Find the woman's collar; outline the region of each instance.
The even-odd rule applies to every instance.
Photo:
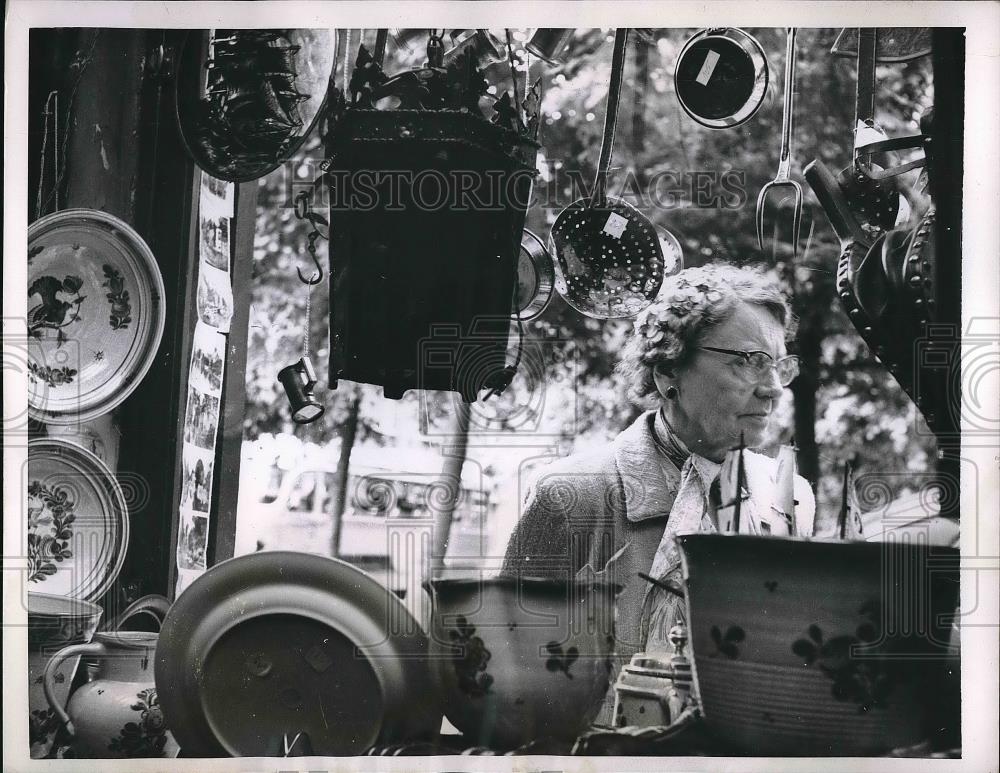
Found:
[[[688,460],[701,477],[706,491],[721,471],[722,464],[692,452],[673,429],[665,415],[662,406],[656,413],[654,424],[655,438],[673,463],[681,470]]]
[[[655,435],[654,423],[656,411],[647,411],[614,439],[613,444],[614,460],[623,489],[625,513],[628,520],[633,522],[656,517],[665,518],[669,515],[680,481],[680,468],[670,464],[662,465],[654,461],[660,452]]]

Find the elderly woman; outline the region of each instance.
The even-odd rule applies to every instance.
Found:
[[[743,440],[751,448],[761,443],[781,392],[798,374],[797,358],[786,355],[786,338],[791,332],[791,314],[778,288],[760,272],[723,265],[687,269],[666,280],[657,301],[639,317],[618,368],[631,386],[631,398],[653,405],[607,446],[596,451],[570,456],[545,468],[529,492],[524,511],[506,550],[504,574],[572,577],[585,567],[624,585],[616,604],[616,653],[619,666],[638,651],[669,653],[668,631],[684,617],[682,597],[642,580],[637,573],[647,573],[679,590],[682,586],[677,534],[720,531],[720,473],[728,452]],[[795,523],[791,525],[773,505],[777,464],[769,458],[747,450],[740,532],[811,534],[815,503],[805,479],[795,479]],[[599,721],[610,721],[611,693]]]

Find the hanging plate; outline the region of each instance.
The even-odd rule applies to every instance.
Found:
[[[311,554],[275,551],[243,555],[218,564],[193,582],[176,600],[162,625],[156,656],[155,679],[166,722],[187,756],[281,756],[292,747],[320,756],[359,755],[374,744],[437,737],[442,715],[427,661],[428,639],[400,600],[368,574],[342,561]]]
[[[29,591],[93,602],[99,600],[117,578],[123,564],[129,540],[129,519],[124,495],[115,477],[95,455],[67,441],[48,438],[28,441],[26,520]]]
[[[152,252],[140,236],[122,220],[98,210],[69,209],[41,218],[28,228],[28,400],[30,417],[50,424],[75,424],[107,414],[131,395],[153,363],[165,325],[164,284]]]
[[[701,30],[689,39],[678,56],[674,76],[675,91],[682,107],[695,121],[709,128],[722,129],[735,127],[747,121],[757,112],[764,100],[768,86],[769,70],[763,48],[755,38],[739,28],[713,28]]]
[[[189,33],[182,50],[176,83],[176,114],[183,142],[194,162],[210,176],[235,183],[257,179],[274,170],[296,152],[323,112],[335,64],[335,31],[326,29],[214,29],[206,56],[201,30]]]
[[[516,311],[511,317],[523,321],[533,320],[542,314],[551,299],[554,281],[554,270],[552,258],[542,241],[530,230],[524,228],[517,267],[517,297],[515,305]]]

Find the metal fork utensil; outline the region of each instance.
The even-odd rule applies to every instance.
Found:
[[[801,227],[803,196],[801,185],[797,181],[791,180],[789,175],[791,159],[791,139],[793,122],[795,49],[796,28],[788,28],[786,50],[782,131],[781,145],[778,171],[774,179],[763,186],[758,196],[756,212],[756,227],[758,246],[763,250],[764,215],[767,197],[775,190],[781,188],[791,188],[794,198],[792,238],[792,256],[797,255],[797,246]]]

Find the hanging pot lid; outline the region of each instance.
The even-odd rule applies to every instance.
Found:
[[[427,661],[428,638],[400,600],[371,576],[345,562],[312,554],[268,550],[223,561],[199,577],[176,599],[161,627],[154,677],[166,722],[186,754],[197,756],[282,756],[291,747],[304,748],[319,756],[358,755],[374,744],[437,737],[442,715]]]
[[[703,126],[716,129],[732,128],[749,120],[762,105],[767,92],[769,69],[763,48],[753,36],[738,28],[707,28],[699,31],[688,40],[678,56],[674,76],[675,91],[682,107],[688,115]]]
[[[517,267],[515,312],[511,318],[519,319],[523,322],[535,319],[541,315],[548,305],[552,295],[555,275],[552,258],[541,239],[530,230],[524,228],[522,236]]]
[[[154,362],[165,324],[164,285],[156,260],[144,240],[121,219],[95,209],[69,209],[43,217],[28,227],[28,400],[30,417],[49,424],[76,424],[109,413],[132,393]]]
[[[295,154],[323,112],[335,65],[335,30],[324,29],[214,29],[206,55],[202,31],[190,31],[182,48],[176,81],[176,113],[181,136],[189,155],[200,168],[215,178],[233,182],[251,181],[266,175]]]
[[[29,590],[49,595],[90,602],[98,601],[116,580],[122,568],[129,542],[129,520],[125,497],[115,477],[99,458],[83,448],[64,440],[44,438],[29,441],[28,451],[25,517],[26,521]]]

